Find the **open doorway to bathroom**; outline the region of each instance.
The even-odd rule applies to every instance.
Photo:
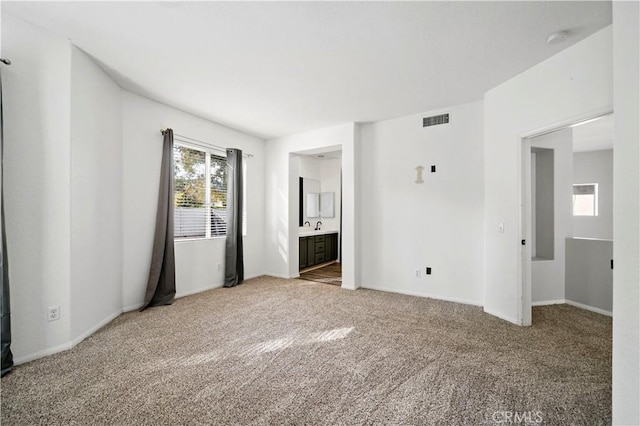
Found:
[[[341,251],[342,219],[342,181],[341,174],[342,150],[333,150],[323,152],[297,153],[299,194],[297,201],[299,254],[299,278],[304,280],[340,286],[342,285]]]
[[[566,304],[612,317],[613,251],[613,152],[614,147],[613,114],[609,114],[523,139],[523,206],[522,213],[523,233],[522,250],[524,294],[529,294],[530,306]]]

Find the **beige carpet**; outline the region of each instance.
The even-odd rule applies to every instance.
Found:
[[[352,291],[306,281],[258,278],[232,289],[219,289],[177,300],[175,305],[124,314],[73,349],[17,367],[1,381],[2,424],[156,424],[306,424],[464,425],[497,424],[510,412],[549,424],[595,425],[611,423],[611,319],[565,305],[534,308],[534,327],[520,328],[483,313],[481,308],[421,298],[364,290]]]

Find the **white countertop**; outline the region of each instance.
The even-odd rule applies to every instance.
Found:
[[[299,228],[299,235],[300,237],[317,235],[323,235],[327,234],[338,233],[338,231],[336,230],[332,230],[328,229],[326,230],[322,229],[317,231],[312,228],[306,229],[301,228],[300,230]]]

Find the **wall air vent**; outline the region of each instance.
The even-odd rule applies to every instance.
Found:
[[[449,113],[445,113],[447,114],[444,114],[428,117],[423,118],[423,127],[427,127],[436,125],[445,124],[449,123]]]

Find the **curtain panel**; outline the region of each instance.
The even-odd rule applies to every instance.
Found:
[[[166,129],[163,133],[164,137],[163,144],[163,150],[155,231],[152,257],[144,304],[141,310],[151,307],[172,304],[176,293],[175,280],[174,231],[174,205],[173,148],[173,129]]]
[[[10,348],[12,339],[11,334],[10,299],[9,273],[5,227],[4,198],[4,162],[4,142],[3,138],[4,124],[2,101],[2,79],[0,74],[0,217],[1,251],[0,262],[2,289],[0,305],[1,305],[1,377],[11,371],[13,364],[13,356]]]
[[[227,217],[225,267],[225,276],[224,287],[232,287],[242,283],[244,277],[242,223],[243,201],[243,163],[242,151],[238,149],[227,149]]]

